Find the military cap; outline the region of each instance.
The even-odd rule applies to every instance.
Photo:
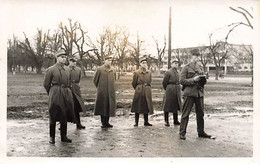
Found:
[[[192,56],[200,56],[200,53],[198,49],[193,49],[190,51]]]
[[[144,61],[148,62],[147,61],[147,60],[146,56],[143,56],[139,58],[139,63],[143,62]]]
[[[69,61],[76,62],[76,59],[74,58],[70,58]]]
[[[113,56],[112,55],[108,55],[103,58],[106,60],[108,60],[113,58]]]
[[[178,63],[180,62],[176,59],[171,62],[172,63]]]
[[[56,58],[62,55],[67,55],[65,51],[63,50],[59,50],[57,51],[56,51],[54,55],[55,55]]]

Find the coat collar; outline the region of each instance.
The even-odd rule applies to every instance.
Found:
[[[113,67],[112,66],[108,67],[104,65],[103,66],[104,70],[108,72],[109,72],[113,71]]]
[[[60,69],[66,69],[63,67],[65,66],[59,63],[56,63],[56,66]]]
[[[149,72],[148,71],[147,68],[145,71],[141,68],[139,68],[138,72],[141,73],[145,74]]]
[[[76,66],[69,65],[69,68],[72,70],[76,70]]]

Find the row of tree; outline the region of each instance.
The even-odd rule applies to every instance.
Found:
[[[105,55],[113,55],[116,60],[114,61],[122,70],[125,62],[126,67],[129,62],[138,67],[139,65],[138,61],[140,54],[143,49],[143,43],[137,33],[136,43],[131,43],[129,40],[130,33],[128,32],[126,28],[118,27],[114,30],[109,27],[104,27],[103,31],[99,34],[97,38],[93,39],[90,38],[87,31],[83,29],[79,22],[74,22],[70,19],[68,19],[68,26],[61,22],[59,26],[58,30],[55,31],[53,35],[50,35],[50,30],[44,33],[41,29],[37,29],[37,33],[35,37],[30,41],[24,32],[24,40],[18,40],[15,36],[8,41],[8,65],[9,71],[21,66],[25,68],[25,71],[29,67],[37,69],[37,73],[41,73],[42,67],[46,68],[53,64],[55,59],[54,58],[53,53],[59,49],[64,49],[70,58],[71,57],[76,56],[78,59],[78,63],[81,67],[84,73],[85,66],[87,65],[91,67],[95,65],[101,65]]]
[[[37,69],[37,73],[41,73],[42,68],[46,68],[54,64],[55,60],[53,53],[61,48],[65,50],[70,57],[77,56],[79,65],[80,65],[84,74],[85,74],[85,68],[92,68],[97,65],[101,65],[105,55],[113,55],[115,60],[113,62],[120,70],[127,69],[127,67],[131,65],[139,67],[139,57],[144,53],[144,41],[140,39],[138,33],[137,33],[135,41],[131,42],[129,38],[131,33],[124,27],[117,27],[113,30],[109,27],[104,27],[102,32],[94,39],[90,37],[87,30],[83,28],[79,22],[73,22],[72,19],[68,19],[68,24],[60,23],[58,29],[51,34],[49,29],[45,32],[38,28],[35,37],[30,40],[24,32],[24,40],[19,40],[14,36],[8,42],[8,70],[12,72],[15,68],[19,70],[21,66],[26,70],[29,68]],[[230,29],[223,41],[212,41],[213,32],[209,36],[209,46],[205,46],[199,49],[201,53],[201,62],[205,68],[210,61],[213,61],[216,67],[216,79],[218,79],[220,68],[224,60],[227,60],[231,54],[237,54],[235,53],[229,53],[234,50],[228,40],[230,34],[237,26],[244,25],[254,29],[249,20],[249,18],[253,18],[251,14],[246,10],[240,7],[236,9],[230,7],[230,9],[243,15],[246,20],[246,23],[243,22],[233,23],[229,25]],[[164,42],[160,45],[157,39],[153,37],[156,60],[157,67],[162,68],[162,60],[165,54],[166,42],[166,38],[164,35]],[[174,56],[179,62],[179,64],[186,63],[189,57],[189,52],[182,52],[186,49],[173,49]],[[252,63],[253,57],[252,47],[246,49],[249,53],[249,59]]]

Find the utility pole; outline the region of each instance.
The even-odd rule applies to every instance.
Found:
[[[169,33],[168,40],[169,38],[168,45],[168,69],[170,69],[171,65],[171,6],[169,9]]]

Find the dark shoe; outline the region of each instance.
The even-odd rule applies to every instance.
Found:
[[[134,127],[138,127],[138,124],[136,123],[135,122]]]
[[[143,124],[145,125],[143,126],[151,126],[153,125],[148,122],[147,122]]]
[[[107,126],[106,125],[102,125],[101,128],[107,128]]]
[[[185,135],[180,134],[179,136],[181,140],[186,140],[186,139]]]
[[[203,138],[211,138],[211,135],[209,135],[204,132],[200,134],[198,134],[198,137]]]
[[[50,137],[49,143],[51,144],[55,144],[55,138],[54,137]]]
[[[80,124],[78,124],[77,127],[77,129],[85,129],[85,126],[84,126]]]
[[[108,123],[107,123],[106,127],[111,128],[113,128],[113,125],[112,125]]]
[[[178,121],[174,121],[174,125],[180,125],[180,122]]]
[[[73,141],[65,136],[63,137],[61,137],[61,141],[64,142],[72,143],[71,142]]]
[[[170,126],[169,122],[165,122],[165,126],[169,127]]]

